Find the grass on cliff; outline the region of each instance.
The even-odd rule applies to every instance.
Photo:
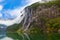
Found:
[[[37,8],[40,6],[44,6],[43,5],[47,7],[47,8],[55,5],[56,7],[56,5],[60,7],[60,0],[55,0],[57,1],[51,1],[43,3],[39,3],[39,2],[33,4],[28,7],[30,7],[35,10]]]

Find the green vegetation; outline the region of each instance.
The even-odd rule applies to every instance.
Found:
[[[60,29],[60,18],[54,18],[52,19],[51,19],[46,23],[51,26],[48,27],[55,27],[53,28],[59,27]]]
[[[44,4],[47,8],[55,5],[56,7],[56,5],[60,7],[60,0],[53,0],[55,1],[51,1],[43,3],[38,3],[40,2],[35,3],[28,7],[32,7],[30,8],[35,9],[39,7],[37,6],[43,6]]]
[[[46,24],[47,28],[48,29],[52,29],[53,32],[53,30],[58,32],[59,29],[60,31],[60,16],[59,18],[54,18],[49,20],[49,22],[48,20]]]
[[[14,32],[15,32],[20,28],[22,27],[22,24],[15,24],[13,25],[12,25],[7,28],[8,32],[11,32],[9,31]]]
[[[28,33],[30,37],[31,40],[60,40],[60,16],[57,15],[57,16],[53,17],[53,15],[56,15],[54,13],[52,13],[53,10],[49,12],[51,12],[51,15],[49,15],[49,13],[48,13],[49,11],[47,12],[43,11],[48,14],[47,15],[44,15],[42,17],[37,13],[38,17],[35,20],[33,20],[33,22],[31,23],[30,28],[27,31],[25,31],[25,33]],[[46,7],[46,9],[52,7],[52,6],[57,6],[57,9],[56,8],[54,12],[56,11],[60,11],[60,0],[56,0],[56,1],[50,1],[46,3],[38,3],[39,2],[35,3],[28,7],[31,7],[33,9],[33,11],[35,11],[35,9],[37,9],[39,6],[45,6]],[[23,30],[20,30],[21,27],[22,27],[22,24],[16,24],[16,25],[13,25],[7,28],[8,31],[8,33],[10,32],[17,32],[19,34],[21,33],[24,34],[24,31]],[[12,37],[17,38],[13,35],[11,33]],[[48,16],[50,16],[51,18],[48,17],[44,17],[48,15]],[[10,34],[7,34],[8,36],[10,36]],[[59,14],[56,12],[56,14]],[[38,11],[37,11],[38,12]],[[60,12],[59,12],[60,13]],[[43,13],[42,14],[43,14]],[[53,14],[53,15],[52,15]],[[51,15],[52,15],[52,16]],[[18,37],[19,38],[19,37]],[[20,40],[20,39],[19,39]]]
[[[37,2],[38,3],[35,3],[28,7],[34,8],[32,9],[35,9],[41,4]]]
[[[56,9],[60,11],[60,7],[59,7]]]
[[[39,27],[35,26],[34,25],[33,23],[33,28],[32,26],[29,30],[31,31],[29,31],[29,35],[31,39],[32,40],[60,40],[60,35],[59,37],[60,34],[52,32],[48,33],[44,32],[46,30],[42,31]],[[52,31],[53,31],[53,30],[52,29]]]
[[[7,36],[14,39],[15,40],[21,40],[24,39],[20,36],[22,35],[18,35],[17,33],[7,33]]]

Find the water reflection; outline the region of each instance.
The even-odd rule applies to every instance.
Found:
[[[1,24],[0,27],[0,39],[5,37],[6,35],[6,28],[7,26]]]
[[[30,38],[27,33],[24,33],[24,35],[28,38],[26,39],[30,40]]]
[[[4,38],[0,38],[0,40],[30,40],[29,36],[27,35],[29,34],[24,33],[24,34],[12,33],[7,33],[7,35],[5,36],[2,37]]]
[[[14,40],[30,40],[30,39],[27,33],[20,34],[16,33],[7,33],[7,36],[13,39]]]
[[[21,32],[16,33],[18,32],[14,32],[10,31],[12,32],[7,32],[6,29],[7,26],[3,25],[0,25],[0,40],[60,40],[60,34],[56,33],[51,32],[53,33],[45,33],[39,30],[38,28],[33,30],[29,31],[29,34],[28,32],[26,33],[27,32],[19,33]]]
[[[24,39],[29,40],[30,40],[30,39],[27,33],[18,33],[10,32],[12,33],[7,33],[7,29],[6,31],[7,27],[8,26],[2,25],[0,25],[0,40],[26,40]]]

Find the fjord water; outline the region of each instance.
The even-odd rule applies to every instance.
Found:
[[[4,25],[0,25],[0,39],[6,36],[6,26]]]
[[[23,33],[11,32],[5,33],[7,32],[6,27],[8,26],[2,25],[0,27],[0,40],[59,40],[60,38],[59,39],[60,35],[60,34],[56,33],[44,33],[41,31],[39,30],[41,29],[34,29],[30,31],[32,32],[27,33]]]

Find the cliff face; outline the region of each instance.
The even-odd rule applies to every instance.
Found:
[[[40,7],[36,7],[38,8],[32,11],[32,16],[33,14],[32,18],[36,23],[41,21],[41,18],[44,18],[47,19],[45,18],[49,19],[56,18],[60,17],[60,13],[58,9],[57,10],[58,6],[51,6],[50,8],[46,8],[43,6],[38,6]]]
[[[37,27],[44,31],[44,30],[49,31],[55,31],[53,32],[57,31],[57,33],[60,29],[60,27],[58,27],[58,23],[60,26],[59,22],[60,24],[59,18],[60,20],[60,7],[58,3],[54,4],[56,3],[50,4],[43,4],[41,5],[40,3],[36,3],[28,7],[32,10],[32,22],[30,26],[31,27]],[[58,5],[57,6],[57,4],[58,4]],[[57,21],[58,21],[58,22],[57,23]],[[58,28],[59,28],[59,29],[58,30]]]
[[[20,34],[23,38],[28,38],[28,39],[26,39],[27,40],[29,39],[29,40],[60,40],[60,1],[57,2],[54,2],[54,3],[53,2],[48,2],[48,3],[35,3],[35,4],[33,4],[27,7],[24,10],[25,11],[25,15],[24,18],[21,23],[18,24],[12,25],[7,28],[7,34],[10,34],[11,33],[12,34],[12,33],[18,33],[19,36],[18,37],[19,39],[21,39],[19,38],[20,37]],[[22,16],[23,16],[23,15]],[[9,36],[9,35],[8,35]],[[13,36],[13,35],[12,36]],[[25,39],[24,40],[25,40]]]
[[[32,22],[32,12],[31,8],[27,7],[20,13],[25,12],[21,15],[20,19],[21,17],[22,21],[18,24],[15,24],[8,27],[7,30],[9,30],[10,32],[10,30],[13,31],[17,31],[19,29],[26,30],[24,31],[28,30],[29,27],[31,22]],[[24,18],[23,16],[24,14]],[[22,18],[23,18],[24,19],[22,19]],[[12,29],[13,30],[11,30],[11,29]]]
[[[48,3],[35,3],[35,4],[33,4],[25,8],[25,16],[22,22],[22,26],[21,26],[23,28],[23,30],[27,31],[26,30],[29,30],[31,28],[31,29],[36,27],[39,28],[42,31],[43,30],[43,32],[53,32],[54,31],[54,32],[60,32],[60,21],[59,21],[60,20],[60,4],[59,4],[59,1],[56,2],[53,1],[53,2],[48,2]],[[21,29],[20,27],[20,24],[18,24],[18,26],[16,27],[17,28],[17,30],[20,28]],[[13,25],[14,26],[14,25]],[[19,28],[18,27],[19,27]]]

